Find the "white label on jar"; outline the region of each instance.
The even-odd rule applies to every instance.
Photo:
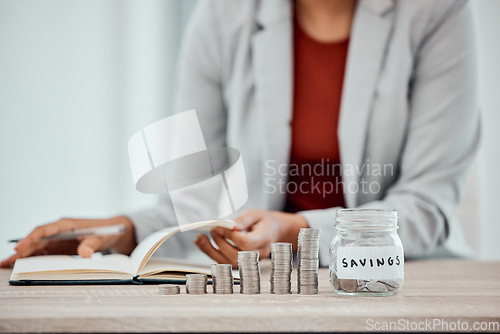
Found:
[[[403,250],[401,246],[371,246],[369,247],[341,247],[337,248],[337,277],[341,279],[362,279],[366,280],[377,279],[400,279],[404,278],[404,263]]]

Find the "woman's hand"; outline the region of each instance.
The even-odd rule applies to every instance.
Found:
[[[37,227],[27,236],[16,245],[14,249],[16,253],[10,257],[0,262],[0,267],[10,267],[14,263],[16,259],[36,255],[59,254],[77,254],[83,257],[90,257],[94,252],[112,249],[118,252],[126,254],[130,254],[136,245],[134,228],[132,223],[126,216],[121,216],[108,219],[71,219],[65,218],[53,223],[48,224]],[[122,224],[125,226],[125,232],[119,235],[97,236],[92,236],[84,237],[78,240],[61,240],[45,241],[40,239],[51,236],[59,233],[76,229],[97,227]]]
[[[198,247],[209,256],[216,261],[220,263],[228,263],[233,265],[233,267],[237,267],[237,257],[238,251],[249,250],[259,251],[261,258],[269,257],[270,251],[270,244],[274,242],[291,242],[295,251],[297,246],[297,238],[300,228],[307,228],[308,224],[305,218],[297,214],[284,213],[275,211],[257,210],[250,210],[245,212],[240,216],[235,219],[236,225],[235,230],[230,230],[222,228],[215,228],[211,231],[211,235],[218,248],[214,247],[206,235],[200,234],[195,242]]]

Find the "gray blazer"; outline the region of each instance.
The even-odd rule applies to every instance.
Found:
[[[338,133],[344,174],[345,200],[348,207],[397,209],[399,216],[399,232],[407,257],[423,256],[435,251],[437,246],[445,245],[454,252],[460,252],[460,228],[455,214],[465,185],[467,173],[477,151],[480,137],[480,126],[476,92],[475,48],[470,5],[466,1],[400,0],[359,0],[354,18],[347,61]],[[240,149],[247,174],[249,198],[246,208],[261,208],[271,210],[283,210],[286,194],[272,189],[270,183],[286,182],[286,175],[272,175],[270,166],[288,165],[291,137],[293,61],[292,2],[287,0],[204,0],[199,2],[186,31],[180,57],[176,112],[196,108],[205,138],[209,146],[228,146]],[[158,228],[176,223],[167,199],[162,199],[157,207],[128,215],[135,223],[139,240]],[[336,208],[302,212],[311,227],[322,228],[320,255],[321,265],[328,264],[328,248],[335,232],[334,223]],[[163,249],[169,256],[184,256],[193,251],[192,236],[185,234]],[[377,186],[361,192],[362,183]],[[376,166],[386,166],[385,173],[375,172]]]

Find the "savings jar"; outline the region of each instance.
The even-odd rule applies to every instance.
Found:
[[[401,289],[404,278],[404,259],[402,243],[397,233],[397,212],[393,210],[363,209],[342,209],[337,211],[336,218],[336,234],[331,243],[330,253],[329,279],[335,293],[342,295],[381,296],[386,296],[395,294]]]

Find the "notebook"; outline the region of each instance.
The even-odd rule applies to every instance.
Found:
[[[113,254],[84,258],[68,255],[51,255],[35,256],[16,260],[9,282],[13,285],[32,285],[95,284],[126,284],[169,283],[181,284],[185,283],[185,275],[191,273],[201,273],[206,274],[210,277],[210,267],[197,265],[180,261],[150,258],[154,252],[171,237],[181,231],[179,226],[173,226],[156,232],[141,241],[129,256],[121,254]],[[231,229],[235,226],[233,220],[217,220],[213,221],[198,222],[183,226],[182,231],[191,230],[207,231],[215,227],[221,227]],[[234,272],[235,280],[239,280],[237,272]]]

